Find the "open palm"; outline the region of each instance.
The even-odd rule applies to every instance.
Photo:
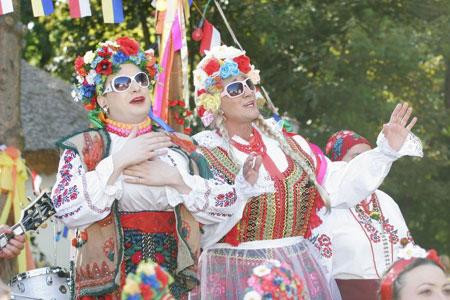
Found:
[[[406,103],[401,104],[397,104],[391,115],[391,117],[388,123],[383,125],[383,132],[391,148],[396,151],[399,151],[409,133],[417,121],[417,118],[415,117],[408,123],[410,117],[412,113],[412,108]]]

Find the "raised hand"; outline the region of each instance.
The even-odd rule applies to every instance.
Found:
[[[20,254],[21,251],[24,247],[25,239],[26,238],[22,235],[15,237],[9,241],[5,248],[1,249],[0,250],[0,258],[5,258],[10,259],[15,257]],[[8,226],[4,225],[0,225],[0,234],[5,233],[10,234],[11,232],[10,228]]]
[[[383,132],[391,148],[396,151],[399,151],[403,144],[407,136],[417,121],[417,117],[415,117],[408,123],[410,117],[412,113],[412,109],[407,103],[399,104],[395,108],[392,113],[390,118],[389,123],[383,125]]]
[[[251,153],[247,158],[243,166],[243,175],[246,181],[253,185],[255,184],[258,178],[259,174],[259,169],[261,165],[262,161],[262,157],[253,153]]]

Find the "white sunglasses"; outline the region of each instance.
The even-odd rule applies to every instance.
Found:
[[[130,88],[132,81],[134,81],[141,87],[148,87],[149,85],[149,80],[148,75],[144,72],[138,72],[138,73],[131,77],[132,76],[124,75],[120,75],[116,76],[112,79],[110,83],[105,89],[103,93],[103,95],[109,92],[124,92],[128,90]]]

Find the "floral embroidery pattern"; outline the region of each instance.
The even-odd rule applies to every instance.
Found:
[[[79,192],[77,185],[69,186],[73,175],[70,173],[73,168],[72,162],[75,157],[75,152],[71,150],[66,150],[63,159],[65,164],[59,169],[60,180],[55,190],[53,198],[53,203],[56,208],[60,207],[64,203],[72,201],[78,198]]]
[[[115,247],[114,241],[112,237],[111,237],[104,243],[103,248],[103,252],[107,258],[111,261],[114,261]]]
[[[232,205],[236,202],[237,198],[236,193],[234,187],[233,190],[225,194],[220,194],[215,197],[215,206],[218,207],[227,207]]]
[[[322,257],[329,258],[331,258],[333,254],[332,249],[332,245],[331,240],[329,236],[325,234],[321,234],[320,236],[315,236],[317,237],[310,240],[319,251]]]

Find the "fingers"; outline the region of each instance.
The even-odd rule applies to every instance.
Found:
[[[397,104],[392,113],[391,116],[389,123],[395,123],[398,118],[398,114],[401,108],[401,104],[399,104],[401,103]]]
[[[24,247],[24,240],[25,242],[24,236],[16,236],[15,238],[10,240],[9,243],[10,246],[18,250],[19,251],[23,249]]]
[[[417,117],[414,117],[411,121],[406,127],[406,130],[407,128],[410,132],[412,128],[413,128],[417,121]]]
[[[262,157],[259,155],[258,155],[255,160],[255,163],[253,169],[257,172],[258,172],[260,167],[262,163]]]
[[[412,113],[412,108],[410,107],[408,107],[406,111],[406,112],[401,119],[400,123],[403,127],[407,124],[410,117]]]
[[[128,137],[128,139],[132,139],[136,137],[137,136],[138,128],[137,126],[134,126]]]
[[[127,183],[134,184],[142,184],[144,183],[141,177],[128,177],[123,180]]]
[[[0,234],[4,233],[8,234],[12,232],[10,228],[8,226],[4,225],[0,225]]]
[[[243,171],[244,177],[251,170],[254,159],[254,155],[252,153],[250,154],[249,154],[244,163],[243,167]]]

